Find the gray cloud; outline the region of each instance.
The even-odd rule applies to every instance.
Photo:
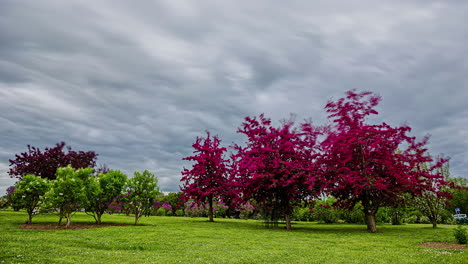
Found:
[[[122,170],[130,175],[136,170],[150,169],[159,177],[162,190],[177,191],[182,167],[191,165],[181,159],[190,154],[193,141],[207,129],[220,135],[226,145],[244,140],[235,132],[245,116],[264,113],[276,121],[296,112],[298,120],[311,117],[316,123],[326,122],[323,107],[327,100],[340,97],[348,89],[370,90],[383,95],[383,101],[379,108],[381,115],[374,119],[396,125],[407,123],[413,127],[413,134],[419,138],[431,133],[430,153],[444,153],[452,157],[451,168],[454,175],[467,177],[468,109],[464,101],[468,96],[467,28],[463,27],[468,4],[460,1],[346,1],[321,3],[310,1],[258,1],[254,3],[243,1],[144,1],[137,4],[124,1],[7,1],[0,3],[0,132],[0,193],[13,182],[6,174],[10,158],[26,149],[27,143],[42,148],[64,140],[76,150],[95,150],[100,154],[98,162]]]

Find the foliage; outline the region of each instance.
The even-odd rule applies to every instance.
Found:
[[[186,216],[193,217],[199,217],[206,216],[206,213],[207,209],[204,204],[197,203],[192,201],[189,201],[185,203],[185,208],[184,213]]]
[[[7,208],[9,206],[9,202],[7,198],[4,196],[2,197],[0,197],[0,209],[5,208]]]
[[[425,216],[429,219],[433,226],[433,228],[437,228],[437,223],[441,221],[442,215],[445,210],[447,200],[446,197],[438,192],[423,190],[420,195],[413,197],[410,201],[411,205],[416,208]],[[436,169],[441,177],[445,180],[449,175],[449,170],[448,163],[446,163],[440,167],[437,167]],[[435,165],[431,161],[425,164],[421,164],[421,170],[427,170]],[[437,179],[433,184],[434,189],[438,190],[442,187]],[[442,159],[438,158],[439,162]]]
[[[12,206],[15,208],[25,209],[28,214],[28,219],[27,223],[31,225],[33,216],[38,213],[40,204],[42,201],[43,197],[49,188],[49,184],[47,179],[43,179],[31,174],[26,175],[20,180],[15,184],[16,189],[13,192],[11,196],[12,202]]]
[[[57,211],[60,217],[60,221],[64,216],[67,221],[66,226],[69,227],[71,223],[71,219],[73,215],[77,210],[85,207],[88,200],[86,187],[86,183],[93,174],[93,168],[84,168],[76,170],[70,166],[59,168],[58,167],[56,175],[56,180],[51,181],[51,189],[45,194],[45,206],[50,209]]]
[[[12,185],[14,186],[9,186],[6,190],[6,196],[5,194],[6,203],[6,207],[12,205],[13,199],[13,194],[17,187],[18,186]],[[11,207],[16,211],[17,211],[21,208],[14,206]]]
[[[294,209],[293,220],[296,221],[312,221],[315,219],[314,216],[313,211],[308,207],[298,207]]]
[[[362,224],[364,223],[364,214],[362,206],[359,202],[353,208],[342,210],[340,215],[340,219],[347,223],[351,223]]]
[[[459,177],[457,178],[449,178],[448,181],[453,182],[456,186],[460,186],[457,188],[453,188],[449,189],[449,191],[453,198],[451,199],[447,208],[450,212],[451,214],[458,213],[468,214],[468,179]],[[460,208],[460,212],[456,212],[455,210],[456,208]]]
[[[57,168],[61,167],[65,167],[69,165],[76,169],[90,167],[95,167],[97,155],[94,151],[83,152],[85,151],[73,151],[69,145],[64,151],[65,145],[64,141],[56,144],[56,146],[51,148],[45,148],[44,152],[38,148],[27,145],[28,151],[15,155],[15,159],[9,159],[11,167],[8,174],[12,177],[21,178],[28,174],[33,174],[42,178],[55,179]]]
[[[184,193],[187,199],[193,199],[198,203],[208,202],[208,213],[209,221],[213,222],[213,205],[214,199],[233,195],[232,190],[229,186],[230,181],[229,177],[228,162],[224,157],[224,155],[226,148],[220,146],[221,141],[217,136],[211,137],[209,132],[207,132],[206,138],[201,137],[197,137],[195,142],[192,146],[195,150],[195,155],[184,158],[183,160],[195,161],[191,170],[185,169],[182,172],[182,178],[183,186],[181,189]]]
[[[246,219],[248,219],[253,218],[254,214],[254,213],[256,210],[255,206],[250,203],[245,203],[241,205],[240,205],[238,210],[239,212],[239,218]]]
[[[454,229],[454,235],[456,239],[459,244],[466,244],[468,240],[468,237],[466,229],[463,226],[459,225],[458,227]]]
[[[166,203],[170,205],[172,209],[172,214],[175,215],[177,210],[183,210],[184,202],[183,198],[182,200],[183,193],[181,192],[176,193],[172,192],[171,192],[166,195],[162,198],[166,201]]]
[[[105,170],[108,172],[100,173],[96,177],[92,177],[86,182],[87,188],[86,192],[88,197],[87,202],[86,211],[91,213],[95,219],[96,223],[100,224],[102,215],[109,210],[109,207],[113,201],[122,191],[125,183],[127,179],[127,175],[118,170]],[[111,210],[117,209],[114,206]]]
[[[310,211],[314,220],[323,223],[331,224],[332,223],[336,223],[339,219],[340,215],[340,211],[336,208],[334,208],[334,204],[336,201],[336,199],[330,197],[325,200],[321,200],[315,201],[313,208],[310,208]]]
[[[151,215],[166,216],[168,216],[173,215],[172,210],[172,206],[165,201],[163,200],[156,200],[153,204],[151,210]]]
[[[134,224],[137,225],[142,215],[149,216],[151,213],[151,208],[155,201],[157,196],[161,194],[159,190],[158,184],[158,180],[153,173],[152,173],[147,170],[145,170],[141,173],[135,170],[134,177],[128,180],[127,181],[124,187],[124,191],[128,194],[122,197],[124,200],[124,206],[129,208],[131,212],[135,215],[135,220]]]
[[[383,206],[393,206],[401,203],[404,194],[410,194],[414,196],[420,196],[423,192],[434,193],[441,196],[447,196],[438,187],[445,185],[442,175],[435,170],[443,165],[445,160],[438,161],[431,167],[427,169],[422,169],[422,165],[433,160],[426,153],[427,138],[420,142],[416,142],[414,137],[406,135],[411,130],[409,126],[393,127],[385,123],[378,125],[370,125],[365,123],[367,116],[378,113],[375,109],[381,98],[369,92],[358,93],[348,90],[346,98],[328,102],[325,108],[334,123],[322,145],[325,152],[321,161],[328,184],[329,194],[337,198],[343,207],[351,208],[360,201],[364,209],[366,223],[370,232],[376,232],[375,216],[379,208]]]
[[[319,194],[318,180],[315,173],[315,162],[317,147],[317,136],[321,133],[309,123],[304,123],[297,129],[292,120],[286,120],[278,127],[274,127],[269,119],[262,114],[257,118],[246,117],[238,132],[247,136],[246,146],[242,147],[238,145],[234,146],[238,153],[234,156],[239,176],[236,181],[241,188],[242,198],[245,202],[253,198],[263,209],[267,221],[276,222],[282,214],[285,218],[287,230],[291,229],[291,217],[295,208],[305,201]]]

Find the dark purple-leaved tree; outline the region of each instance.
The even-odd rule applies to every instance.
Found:
[[[198,202],[208,202],[208,213],[209,221],[213,223],[213,202],[215,198],[220,198],[224,196],[230,196],[231,189],[229,186],[229,161],[224,158],[224,153],[226,152],[226,148],[220,146],[220,139],[216,136],[212,137],[208,131],[206,138],[200,137],[196,137],[196,142],[192,145],[195,155],[184,158],[183,160],[187,160],[195,162],[190,170],[185,168],[182,172],[183,177],[180,179],[183,183],[181,190],[184,194],[186,198],[191,198]]]
[[[440,187],[446,184],[437,168],[442,167],[446,160],[442,159],[435,161],[429,169],[424,166],[434,160],[426,153],[427,138],[419,142],[406,134],[412,129],[408,126],[393,127],[385,123],[377,125],[367,124],[365,118],[378,112],[374,109],[382,98],[369,92],[358,93],[353,90],[346,92],[346,98],[328,102],[325,108],[334,124],[329,131],[327,139],[323,143],[324,154],[320,162],[323,167],[325,179],[328,183],[328,192],[337,199],[339,205],[351,208],[358,202],[362,204],[368,229],[372,232],[376,232],[375,216],[379,208],[383,206],[394,206],[401,202],[406,194],[413,196],[420,196],[424,193],[433,193],[439,196],[446,196],[446,192],[441,191]]]
[[[238,151],[235,164],[239,174],[235,181],[242,193],[241,197],[247,202],[251,199],[255,200],[263,207],[267,221],[275,223],[281,215],[285,217],[286,229],[291,230],[291,218],[294,208],[303,202],[317,196],[320,191],[320,173],[316,173],[316,161],[318,150],[317,138],[321,130],[313,127],[311,123],[305,123],[295,128],[293,120],[285,121],[278,127],[273,126],[270,119],[265,118],[263,114],[256,118],[246,117],[238,132],[247,136],[245,147],[235,146]]]
[[[89,167],[94,168],[96,164],[96,159],[98,155],[93,151],[73,151],[70,146],[65,146],[65,142],[56,143],[56,146],[51,148],[45,148],[43,152],[38,148],[27,145],[28,151],[15,155],[15,159],[10,159],[10,167],[9,174],[12,178],[15,177],[20,179],[27,174],[33,174],[42,178],[46,178],[52,180],[56,178],[55,175],[58,167],[65,167],[69,165],[76,169]]]

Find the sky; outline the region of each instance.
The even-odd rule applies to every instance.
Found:
[[[0,9],[0,195],[16,181],[8,176],[9,162],[16,154],[25,151],[28,144],[41,148],[50,147],[63,140],[75,150],[95,151],[99,154],[97,162],[132,176],[134,171],[148,169],[158,177],[161,191],[178,191],[182,169],[192,165],[181,158],[191,155],[193,142],[207,130],[219,136],[225,146],[245,142],[245,136],[235,133],[245,117],[263,114],[275,121],[295,115],[298,122],[309,118],[318,125],[326,123],[325,103],[343,97],[346,90],[371,91],[382,96],[382,102],[377,108],[379,115],[371,120],[377,123],[386,122],[394,126],[406,124],[413,128],[410,134],[420,139],[430,134],[429,151],[433,154],[442,153],[450,157],[451,175],[457,177],[468,177],[468,29],[466,22],[468,1],[447,0],[439,1],[422,0],[298,1],[260,0],[256,1],[190,0],[133,1],[49,0],[1,0]]]

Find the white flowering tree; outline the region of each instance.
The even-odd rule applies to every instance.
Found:
[[[161,194],[158,185],[158,181],[154,174],[148,171],[149,170],[145,170],[141,173],[135,170],[134,177],[128,180],[125,185],[124,189],[126,193],[124,202],[127,208],[128,206],[135,215],[135,225],[137,225],[141,216],[150,214],[151,208],[156,199],[157,196]]]
[[[16,208],[25,209],[28,214],[28,224],[31,224],[33,216],[39,211],[38,208],[39,207],[43,197],[49,188],[49,184],[47,179],[42,179],[39,177],[32,174],[28,174],[15,184],[16,189],[14,191],[11,196],[12,206]]]
[[[118,170],[110,170],[106,172],[97,174],[97,177],[90,177],[86,184],[87,188],[87,194],[88,198],[87,205],[85,208],[87,213],[93,216],[97,224],[101,224],[101,218],[104,213],[108,210],[109,206],[112,202],[122,191],[124,185],[127,179],[127,175]]]
[[[75,170],[70,166],[57,169],[56,180],[52,181],[50,190],[45,194],[45,203],[47,207],[57,211],[61,219],[66,217],[66,227],[69,227],[71,222],[71,218],[76,211],[84,207],[87,202],[87,198],[86,181],[93,175],[93,168],[86,168]]]

